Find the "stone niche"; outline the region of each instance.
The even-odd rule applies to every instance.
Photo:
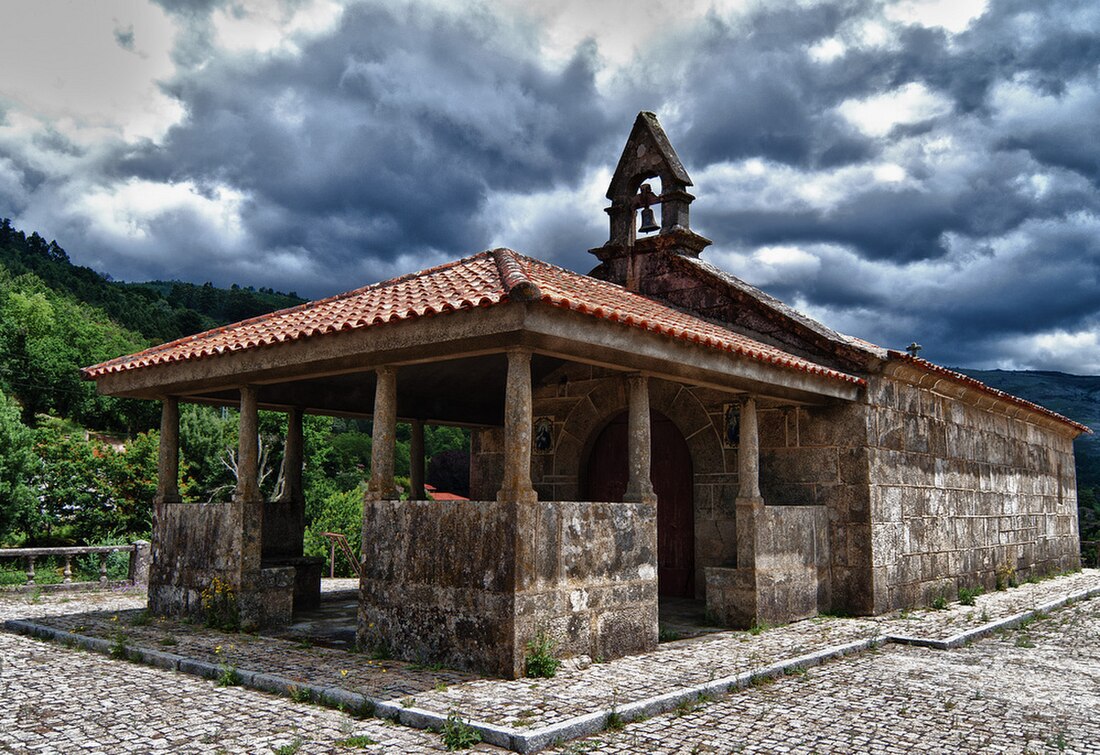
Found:
[[[655,649],[657,641],[656,507],[651,504],[633,503],[454,501],[367,501],[364,519],[364,575],[361,583],[358,640],[365,648],[382,646],[408,660],[440,663],[510,678],[523,676],[526,645],[542,633],[549,637],[559,658],[583,655],[608,659]]]

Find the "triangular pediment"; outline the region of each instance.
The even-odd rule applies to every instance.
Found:
[[[662,180],[663,190],[682,189],[694,185],[654,113],[643,111],[638,114],[615,171],[606,196],[613,201],[633,196],[642,180],[658,175]]]

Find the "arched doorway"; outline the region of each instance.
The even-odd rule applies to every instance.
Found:
[[[686,441],[674,423],[662,414],[651,411],[652,480],[658,500],[658,588],[661,596],[694,598],[694,527],[692,462]],[[590,452],[586,469],[586,501],[621,501],[626,490],[628,477],[627,448],[627,411],[613,417],[598,436]]]

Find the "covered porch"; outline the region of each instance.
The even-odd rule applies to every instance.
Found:
[[[423,273],[186,339],[89,370],[103,392],[162,401],[160,480],[156,498],[149,600],[151,611],[171,615],[198,614],[215,578],[234,592],[244,627],[287,624],[294,608],[316,604],[321,564],[303,558],[302,416],[311,413],[372,418],[371,475],[365,500],[357,640],[360,644],[404,658],[513,677],[522,675],[527,644],[543,635],[560,655],[609,659],[654,648],[658,638],[657,498],[651,480],[650,386],[653,380],[716,390],[739,405],[737,545],[707,577],[707,608],[730,624],[752,623],[760,613],[759,564],[763,507],[759,482],[758,401],[801,405],[853,400],[859,391],[855,380],[745,338],[724,342],[718,328],[607,283],[585,278],[504,250],[496,250]],[[621,501],[541,500],[532,481],[533,390],[570,364],[591,365],[619,376],[627,397],[627,485]],[[238,488],[229,504],[181,503],[178,487],[180,401],[239,406]],[[499,487],[485,501],[429,501],[424,493],[423,427],[432,423],[501,428]],[[285,489],[279,500],[263,501],[257,483],[259,409],[286,412]],[[400,501],[393,476],[397,420],[412,424],[412,489],[407,501]],[[485,294],[454,294],[456,280],[469,288],[471,273],[487,278]],[[349,313],[357,296],[369,302]]]

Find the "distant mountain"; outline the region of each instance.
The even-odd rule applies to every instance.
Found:
[[[227,289],[215,287],[211,283],[197,284],[174,281],[131,283],[113,281],[109,276],[86,267],[73,265],[64,249],[54,241],[48,242],[35,231],[28,235],[13,227],[8,219],[0,219],[0,263],[13,277],[29,273],[33,274],[52,290],[103,311],[114,321],[139,332],[153,342],[167,341],[214,327],[304,302],[295,292],[284,293],[265,288],[242,287],[236,284]]]
[[[1050,371],[975,370],[963,368],[953,368],[990,386],[1007,392],[1041,405],[1088,426],[1094,431],[1094,435],[1082,435],[1075,442],[1075,449],[1082,538],[1088,540],[1100,540],[1100,376],[1082,376]]]

